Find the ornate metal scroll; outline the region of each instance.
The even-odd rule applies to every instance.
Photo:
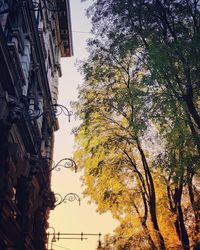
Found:
[[[50,173],[52,170],[61,171],[61,168],[68,168],[66,169],[70,168],[74,169],[75,173],[77,172],[77,166],[74,160],[70,158],[65,158],[61,159],[58,163],[55,164],[53,160],[52,163],[53,161],[53,165],[51,169],[50,168]]]
[[[28,117],[32,120],[36,120],[42,116],[49,114],[49,113],[55,115],[53,116],[58,116],[62,114],[63,114],[68,117],[68,121],[70,122],[70,119],[73,113],[67,109],[64,105],[58,104],[52,104],[49,108],[48,110],[41,110],[39,107],[35,108],[34,104],[32,109],[32,107],[29,107],[26,112],[28,113]]]
[[[71,202],[76,201],[78,201],[80,207],[80,205],[81,201],[79,196],[75,193],[70,193],[66,194],[63,198],[59,193],[55,193],[54,195],[56,200],[55,205],[54,203],[55,207],[63,203]]]

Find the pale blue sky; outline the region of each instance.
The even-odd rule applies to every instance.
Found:
[[[74,56],[70,58],[65,58],[61,60],[63,74],[59,84],[59,98],[58,103],[62,104],[68,107],[70,102],[76,100],[77,96],[77,86],[82,83],[81,77],[74,65],[77,59],[79,60],[87,56],[86,45],[86,41],[91,35],[86,32],[90,32],[90,23],[84,13],[89,1],[86,3],[81,3],[81,0],[71,0],[71,6],[72,28],[73,31],[79,31],[87,33],[81,33],[73,32],[73,38]],[[103,234],[112,233],[113,228],[115,228],[117,224],[112,218],[110,214],[100,215],[95,212],[96,208],[93,204],[89,205],[85,199],[82,199],[80,207],[77,202],[63,204],[57,207],[51,213],[49,224],[55,228],[56,232],[75,233],[97,233],[101,232]],[[57,163],[60,159],[67,157],[71,157],[72,155],[74,145],[73,136],[71,133],[72,128],[78,124],[78,121],[75,121],[73,117],[71,123],[68,123],[67,119],[64,115],[59,117],[60,130],[55,135],[55,142],[54,159]],[[71,192],[75,192],[82,198],[83,187],[81,187],[80,175],[79,173],[75,174],[69,170],[64,169],[59,172],[54,171],[53,175],[52,188],[54,192],[64,195]],[[54,250],[64,249],[64,248],[72,250],[92,250],[96,249],[98,237],[89,237],[86,241],[72,240],[61,240],[56,242],[53,247]]]

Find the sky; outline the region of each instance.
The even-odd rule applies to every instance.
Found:
[[[60,171],[53,171],[52,176],[52,189],[54,193],[58,193],[64,196],[69,193],[77,193],[81,199],[81,205],[79,206],[78,201],[62,203],[58,206],[50,213],[49,226],[54,228],[57,233],[81,233],[98,234],[99,232],[103,235],[114,232],[112,231],[117,225],[117,221],[113,220],[111,215],[109,213],[101,215],[96,213],[96,206],[93,204],[88,204],[87,198],[83,198],[82,193],[84,189],[80,179],[82,173],[75,173],[69,169],[63,169]],[[85,15],[85,11],[90,1],[81,3],[81,0],[70,0],[71,9],[71,13],[73,37],[74,56],[70,58],[62,58],[61,62],[63,74],[59,82],[59,94],[58,103],[66,106],[70,111],[70,102],[77,100],[77,88],[82,82],[82,78],[75,65],[77,61],[87,57],[86,43],[87,39],[91,37],[90,30],[91,26],[89,21]],[[59,123],[60,129],[55,134],[54,157],[54,161],[57,162],[64,158],[73,156],[74,146],[74,139],[71,130],[79,124],[79,123],[72,115],[70,124],[67,118],[62,114],[59,118]],[[88,240],[75,240],[67,239],[56,241],[53,245],[53,250],[67,249],[68,250],[95,250],[97,246],[98,236],[88,236]],[[53,234],[53,229],[49,227],[49,232]],[[49,243],[48,249],[51,249],[51,244]]]

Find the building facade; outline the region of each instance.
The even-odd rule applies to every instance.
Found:
[[[53,150],[54,132],[59,128],[55,112],[58,92],[58,79],[61,75],[60,57],[68,57],[73,55],[69,0],[0,0],[0,250],[42,250],[47,249],[47,232],[49,211],[54,208],[55,197],[51,187],[51,162]]]

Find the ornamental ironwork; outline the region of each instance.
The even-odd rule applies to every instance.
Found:
[[[40,9],[45,9],[51,12],[57,12],[61,10],[62,9],[57,8],[56,1],[50,0],[45,0],[43,1],[33,1],[33,8],[29,8],[32,10],[36,11]]]
[[[54,206],[56,207],[61,204],[64,203],[76,201],[78,201],[80,207],[81,203],[81,200],[79,196],[75,193],[70,193],[66,194],[63,198],[59,193],[54,193],[55,199],[56,200]]]
[[[55,164],[55,163],[52,159],[48,159],[52,162],[52,168],[50,169],[50,173],[52,170],[61,171],[62,168],[66,168],[67,169],[71,168],[74,169],[75,173],[76,173],[78,168],[75,161],[73,159],[69,158],[64,158],[62,159],[58,162]]]
[[[31,105],[27,108],[25,110],[25,117],[27,113],[29,118],[32,120],[36,120],[42,116],[49,115],[47,114],[52,114],[57,117],[58,116],[62,114],[68,117],[68,121],[70,122],[70,119],[73,113],[67,109],[64,105],[58,104],[54,104],[50,105],[49,109],[47,109],[43,110],[39,108],[40,107],[35,108],[35,105]]]

